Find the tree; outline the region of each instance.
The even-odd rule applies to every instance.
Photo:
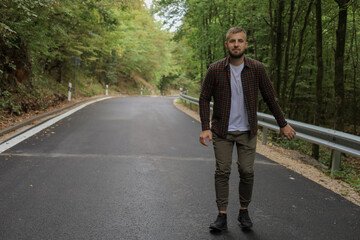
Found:
[[[63,96],[69,80],[73,79],[75,65],[70,60],[76,58],[81,59],[81,65],[76,69],[78,78],[82,86],[101,85],[109,84],[122,86],[132,83],[135,88],[139,81],[143,84],[155,85],[160,76],[172,70],[169,66],[172,55],[170,46],[170,34],[166,31],[161,30],[161,25],[155,22],[154,18],[144,6],[144,1],[100,0],[72,1],[68,0],[38,0],[34,1],[24,0],[4,0],[0,2],[0,112],[4,106],[12,108],[10,104],[1,104],[9,102],[9,96],[19,96],[13,106],[24,111],[31,109],[37,109],[52,101],[43,101],[43,98],[51,99],[55,95]],[[93,94],[84,90],[81,94]],[[27,99],[35,103],[31,107]],[[1,94],[5,89],[9,94]],[[47,92],[43,91],[44,86],[48,88]]]
[[[303,26],[299,35],[299,39],[298,54],[296,58],[296,63],[293,81],[291,86],[289,99],[290,97],[290,102],[294,102],[297,80],[300,72],[301,66],[303,48],[304,42],[304,38],[309,19],[310,14],[313,2],[313,0],[310,0],[305,17],[304,21]],[[297,110],[293,106],[290,117],[292,117]]]
[[[359,102],[357,98],[358,94],[358,89],[357,80],[358,76],[357,73],[360,65],[359,60],[359,41],[357,35],[358,35],[357,30],[357,20],[356,22],[357,11],[359,10],[358,3],[359,2],[355,1],[353,3],[353,14],[352,29],[351,46],[349,52],[350,54],[351,52],[351,57],[353,72],[353,79],[352,77],[353,82],[352,101],[353,102],[352,113],[354,134],[357,134],[358,129],[357,128],[358,118],[359,114],[358,111],[359,107],[358,106],[358,102]]]
[[[335,91],[335,106],[336,110],[335,121],[335,129],[340,131],[344,131],[344,123],[343,118],[345,110],[344,91],[344,56],[345,48],[346,32],[347,14],[347,10],[348,4],[350,0],[335,0],[338,5],[339,9],[338,22],[338,27],[336,31],[336,40],[335,63],[335,79],[334,83]]]
[[[287,1],[281,0],[254,0],[250,2],[243,0],[234,1],[224,0],[160,0],[156,3],[161,3],[160,10],[165,12],[171,9],[177,9],[176,13],[182,13],[182,24],[179,29],[174,35],[174,39],[178,44],[182,44],[186,50],[179,55],[185,60],[178,66],[184,71],[173,81],[195,87],[192,92],[199,92],[201,81],[209,63],[225,57],[227,53],[223,43],[226,31],[233,26],[241,26],[247,30],[249,44],[246,55],[254,58],[264,63],[277,91],[282,108],[289,118],[330,128],[334,127],[336,122],[345,124],[343,130],[352,133],[356,132],[357,124],[360,120],[358,112],[360,101],[360,95],[357,90],[360,83],[358,62],[360,38],[358,11],[358,1],[347,1],[339,7],[339,3],[344,1],[328,1],[320,7],[322,12],[318,12],[321,2],[313,0],[306,1],[294,0]],[[334,53],[340,49],[338,38],[345,36],[346,29],[351,32],[350,38],[344,38],[343,71],[343,86],[337,87],[334,77],[339,75],[339,61],[335,60]],[[338,22],[340,13],[339,9],[349,10],[353,17],[339,35]],[[259,111],[268,111],[260,98]],[[343,108],[335,107],[339,101],[343,95]],[[337,113],[338,109],[342,109],[343,113]]]
[[[281,103],[283,108],[286,108],[286,100],[285,102],[286,97],[287,85],[289,77],[289,66],[290,62],[289,58],[290,56],[290,46],[292,39],[292,35],[294,23],[295,0],[291,0],[290,7],[290,11],[288,23],[287,36],[285,51],[284,70],[283,82],[283,87],[281,93]]]
[[[323,66],[322,41],[323,43],[322,36],[322,7],[321,0],[316,0],[316,52],[317,66],[316,89],[316,107],[315,122],[314,120],[315,125],[319,125],[323,124],[323,120],[322,99],[323,99],[322,95],[323,95],[322,91],[323,71]],[[313,144],[312,156],[316,159],[320,158],[319,157],[319,147],[317,144]]]
[[[284,0],[278,0],[278,5],[277,12],[278,10],[277,19],[277,24],[276,33],[277,31],[276,38],[276,72],[275,85],[275,89],[277,94],[280,94],[280,88],[282,80],[281,75],[282,61],[282,57],[283,37],[284,34],[283,29],[283,14],[285,2]]]

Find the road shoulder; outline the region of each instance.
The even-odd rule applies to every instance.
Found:
[[[100,96],[84,98],[79,99],[70,101],[69,102],[65,101],[59,105],[51,107],[45,111],[39,112],[41,111],[33,111],[23,116],[17,117],[18,118],[13,117],[12,121],[10,121],[6,124],[0,128],[0,144],[5,142],[10,139],[48,120],[68,111],[78,106],[87,102],[106,97],[105,95],[100,95]]]

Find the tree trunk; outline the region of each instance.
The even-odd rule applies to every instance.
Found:
[[[283,15],[284,7],[285,3],[284,0],[278,0],[277,25],[276,44],[276,79],[275,88],[276,94],[280,94],[281,78],[281,74],[282,56],[283,34],[282,13]]]
[[[251,21],[251,31],[252,41],[254,45],[254,55],[255,59],[258,59],[257,52],[257,42],[255,34],[254,23],[253,16],[254,11],[256,11],[256,7],[255,5],[251,5],[250,7]]]
[[[356,136],[357,132],[357,119],[358,115],[357,98],[358,97],[357,90],[357,70],[359,66],[359,49],[357,37],[356,20],[356,11],[358,8],[357,4],[359,4],[355,1],[354,0],[353,13],[353,27],[352,42],[350,51],[352,60],[353,70],[353,115],[353,128],[354,128],[353,132]]]
[[[200,55],[201,71],[200,69],[201,73],[201,84],[203,83],[204,79],[204,49],[203,42],[201,42],[200,45]],[[202,30],[204,33],[205,20],[205,16],[203,16],[202,21]]]
[[[200,59],[201,67],[200,65],[201,70],[200,68],[201,78],[201,86],[204,80],[204,66],[203,61],[204,63],[203,56],[203,49],[201,45],[200,50]]]
[[[321,0],[316,0],[316,50],[317,66],[316,89],[316,104],[315,121],[315,125],[319,126],[319,125],[323,124],[323,119],[322,100],[323,96],[322,91],[323,71],[322,46],[322,11]],[[313,144],[312,154],[315,159],[319,159],[319,147],[317,144]]]
[[[269,0],[269,13],[270,23],[269,21],[270,27],[269,31],[270,45],[269,57],[270,61],[270,68],[268,69],[271,81],[275,79],[274,68],[275,70],[275,42],[274,25],[272,4],[272,0]]]
[[[308,24],[309,14],[310,16],[311,9],[313,2],[313,0],[311,0],[308,7],[305,18],[303,27],[300,33],[299,39],[299,43],[297,60],[295,68],[294,77],[291,87],[290,94],[290,103],[293,104],[294,102],[296,86],[297,78],[299,74],[301,66],[302,49],[303,45],[303,41],[305,33],[306,28]],[[290,118],[293,118],[296,111],[296,110],[293,105],[293,107],[291,113]]]
[[[335,107],[336,111],[335,118],[335,130],[344,131],[344,115],[345,111],[344,92],[344,58],[345,46],[346,32],[347,10],[347,5],[350,0],[334,0],[338,3],[339,9],[338,24],[338,28],[336,32],[336,40],[335,63],[335,79],[334,83],[335,93]]]
[[[286,46],[285,51],[285,61],[283,81],[284,82],[282,91],[281,96],[281,103],[284,110],[286,107],[286,103],[285,99],[286,99],[287,86],[289,75],[289,54],[291,41],[292,37],[292,33],[294,21],[293,22],[295,4],[295,0],[291,0],[290,7],[290,13],[288,25]]]

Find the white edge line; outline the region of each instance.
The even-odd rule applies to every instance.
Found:
[[[1,144],[0,145],[0,153],[2,153],[7,150],[21,142],[41,131],[46,128],[63,119],[70,115],[87,106],[93,103],[111,98],[112,97],[104,97],[106,98],[97,99],[79,106],[60,115],[49,120],[44,123],[37,126],[13,138]]]

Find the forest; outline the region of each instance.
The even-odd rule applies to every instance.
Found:
[[[136,89],[142,87],[154,92],[157,84],[157,80],[171,71],[173,65],[171,51],[171,37],[169,31],[161,31],[161,23],[155,21],[143,1],[91,0],[78,1],[66,0],[0,0],[0,110],[3,115],[7,114],[20,115],[27,112],[40,109],[45,109],[66,99],[68,85],[71,81],[73,88],[73,97],[92,96],[105,93],[105,84],[110,86],[110,93],[133,93]]]
[[[358,73],[360,69],[359,61],[360,27],[359,2],[355,0],[309,0],[305,1],[293,0],[273,0],[235,1],[186,0],[182,1],[161,0],[157,2],[157,11],[171,23],[182,17],[182,24],[173,38],[184,45],[180,64],[184,69],[184,78],[188,80],[187,87],[193,89],[194,95],[198,94],[199,87],[209,64],[228,55],[224,45],[226,31],[233,26],[240,26],[247,30],[249,46],[246,55],[265,63],[282,107],[288,118],[355,134],[359,134],[359,115],[358,110],[360,106],[359,88],[360,78]],[[260,111],[266,111],[264,104],[260,102]]]
[[[75,83],[75,92],[80,96],[91,96],[102,93],[107,83],[114,93],[136,93],[136,89],[143,87],[153,93],[166,94],[171,89],[183,88],[197,98],[208,66],[213,62],[228,55],[224,46],[225,34],[231,26],[240,26],[247,30],[249,46],[246,55],[264,63],[271,78],[280,103],[287,118],[359,135],[360,109],[360,65],[359,61],[360,29],[359,0],[236,0],[154,0],[150,8],[142,0],[86,0],[82,1],[58,0],[1,0],[0,5],[0,109],[3,114],[18,114],[40,108],[44,108],[65,100],[69,81]],[[268,112],[265,104],[260,100],[259,111]],[[177,25],[176,29],[170,31],[168,27]]]

